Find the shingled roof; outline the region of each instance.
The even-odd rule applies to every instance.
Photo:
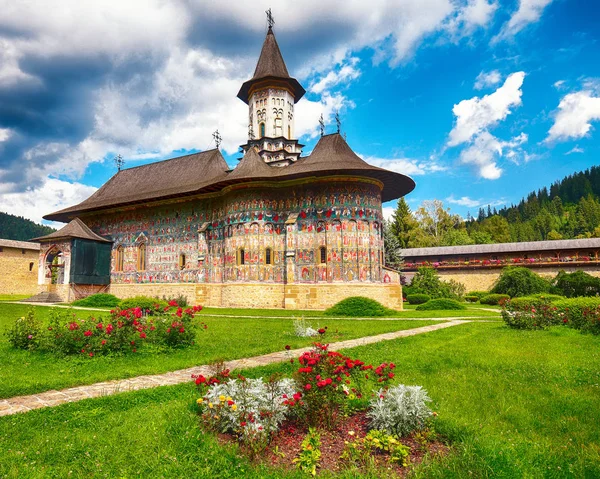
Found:
[[[296,102],[305,94],[305,90],[295,78],[290,77],[282,55],[271,27],[269,27],[253,77],[243,84],[237,96],[247,104],[250,92],[253,86],[265,80],[278,80],[287,84],[292,91]]]
[[[0,247],[31,250],[40,250],[40,244],[30,242],[14,240],[0,239]]]
[[[389,201],[405,195],[414,189],[415,183],[410,177],[370,165],[355,154],[340,134],[336,134],[322,136],[310,156],[302,158],[288,166],[280,167],[267,165],[252,148],[247,152],[234,170],[230,170],[219,151],[214,150],[123,170],[118,173],[89,198],[79,204],[45,216],[49,220],[66,221],[82,213],[128,205],[141,204],[151,201],[220,191],[230,185],[261,180],[281,181],[303,178],[331,176],[355,176],[375,179],[383,182],[382,201]]]
[[[32,239],[32,241],[43,242],[49,242],[63,239],[78,238],[107,243],[113,242],[96,234],[79,218],[74,218],[72,221],[59,230],[50,234]]]

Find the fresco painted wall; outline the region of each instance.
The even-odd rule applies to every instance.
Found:
[[[233,189],[221,196],[96,216],[81,217],[95,232],[114,241],[111,270],[111,282],[115,284],[138,283],[212,283],[245,282],[305,283],[326,282],[382,282],[381,185],[368,180],[347,178],[321,180],[282,187],[246,187]],[[122,246],[124,255],[123,271],[116,271],[116,249]],[[141,243],[146,246],[146,266],[140,269],[138,258]],[[326,262],[321,264],[320,247],[326,247]],[[266,264],[267,248],[270,249],[271,264]]]

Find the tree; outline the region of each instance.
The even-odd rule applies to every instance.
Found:
[[[398,244],[400,248],[406,248],[415,247],[414,241],[418,234],[419,224],[413,216],[410,208],[403,197],[398,200],[397,207],[388,226],[391,234],[396,237]]]
[[[395,269],[401,269],[402,263],[403,261],[399,251],[401,247],[397,238],[392,232],[391,229],[390,222],[384,220],[383,226],[384,248],[385,254],[384,258],[385,266]]]
[[[444,208],[442,201],[438,200],[428,201],[423,202],[421,206],[416,212],[415,216],[422,230],[433,239],[434,245],[439,245],[442,237],[449,230],[462,223],[462,219],[457,215],[452,215],[449,208]]]
[[[444,233],[439,244],[441,246],[455,246],[468,245],[475,244],[473,240],[469,235],[466,230],[462,229],[450,229]]]
[[[480,231],[484,232],[489,234],[492,239],[494,243],[499,243],[510,242],[511,238],[510,230],[508,222],[506,219],[500,216],[494,216],[485,219],[481,225]]]

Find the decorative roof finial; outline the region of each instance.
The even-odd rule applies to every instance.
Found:
[[[337,127],[337,132],[339,135],[341,128],[341,122],[339,114],[339,111],[336,110],[335,116],[335,120]]]
[[[323,137],[325,130],[325,126],[322,112],[319,119],[320,130],[320,134],[322,138]]]
[[[267,17],[268,27],[270,31],[273,27],[275,23],[274,19],[272,15],[271,8],[264,12],[266,13]]]
[[[218,128],[212,135],[214,142],[215,140],[216,148],[219,149],[222,139],[221,135],[219,133]]]
[[[113,160],[116,166],[118,171],[120,172],[122,168],[125,163],[125,161],[120,153],[117,156],[113,158]]]

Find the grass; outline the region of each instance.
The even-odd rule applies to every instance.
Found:
[[[0,294],[0,301],[19,301],[30,297],[33,295],[26,295],[6,294]]]
[[[189,348],[172,350],[160,353],[142,350],[138,353],[118,356],[97,356],[91,359],[86,356],[60,357],[50,353],[15,350],[10,346],[4,333],[13,323],[16,318],[24,315],[30,306],[4,303],[0,308],[0,384],[0,398],[4,398],[108,380],[125,378],[148,374],[156,374],[203,364],[219,359],[228,360],[258,355],[282,350],[286,344],[294,348],[310,345],[314,340],[310,338],[299,338],[293,335],[293,320],[266,318],[253,319],[237,318],[207,317],[200,314],[199,318],[208,324],[208,329],[198,332],[196,344]],[[436,323],[415,321],[360,321],[319,318],[309,321],[314,325],[328,326],[328,332],[323,340],[332,342],[422,326]],[[40,319],[47,318],[50,311],[49,307],[36,307],[36,313]],[[99,313],[91,311],[79,311],[82,316]]]
[[[591,478],[600,477],[600,411],[598,404],[600,377],[600,340],[566,328],[532,332],[511,330],[497,323],[470,323],[422,335],[355,348],[345,352],[369,362],[392,361],[398,363],[397,376],[399,382],[424,385],[434,401],[434,409],[439,413],[436,428],[453,443],[451,455],[433,460],[415,469],[414,477],[439,478],[485,477],[512,478]],[[191,406],[195,398],[193,386],[186,384],[85,401],[0,419],[0,477],[199,477],[248,478],[303,477],[299,473],[276,471],[253,465],[237,454],[237,447],[220,445],[211,435],[201,434]],[[246,376],[265,375],[275,371],[289,372],[292,366],[286,363],[245,371]],[[358,477],[348,472],[340,477]]]

